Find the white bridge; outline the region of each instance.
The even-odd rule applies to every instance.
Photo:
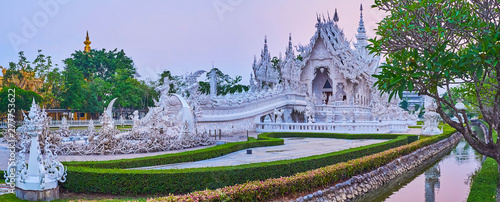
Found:
[[[350,104],[346,102],[335,102],[330,105],[322,104],[314,106],[315,119],[314,123],[308,122],[304,114],[299,114],[300,120],[296,119],[292,120],[292,111],[297,108],[305,108],[308,104],[305,95],[296,93],[285,93],[266,97],[252,101],[234,102],[230,105],[216,106],[203,106],[197,119],[197,126],[199,130],[210,130],[219,129],[228,134],[248,131],[265,132],[323,132],[346,133],[396,133],[409,131],[408,125],[413,125],[411,120],[406,120],[402,117],[397,117],[385,118],[382,114],[376,122],[374,115],[372,115],[370,106]],[[283,110],[283,115],[276,115],[276,110]]]

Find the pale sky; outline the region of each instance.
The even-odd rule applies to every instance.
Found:
[[[33,61],[39,48],[46,55],[52,56],[53,62],[62,66],[62,60],[69,57],[76,50],[83,50],[86,31],[88,30],[92,49],[124,49],[125,53],[133,59],[142,79],[151,78],[156,79],[157,75],[164,70],[169,70],[178,75],[199,70],[209,70],[214,62],[215,66],[233,77],[237,75],[243,76],[243,83],[247,85],[254,55],[259,59],[265,36],[267,36],[269,48],[272,56],[278,56],[280,52],[284,53],[288,44],[288,34],[292,34],[293,45],[307,45],[315,31],[316,13],[333,16],[336,7],[339,15],[339,27],[343,29],[347,39],[356,42],[355,36],[359,21],[359,7],[362,2],[364,9],[363,14],[368,37],[373,38],[375,34],[376,23],[383,18],[384,13],[372,8],[373,0],[236,0],[188,0],[166,1],[152,0],[148,1],[100,0],[79,1],[71,0],[47,0],[31,1],[2,1],[0,8],[0,66],[8,67],[8,62],[18,62],[17,52],[24,51],[29,61]]]

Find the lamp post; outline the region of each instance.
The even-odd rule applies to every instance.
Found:
[[[461,111],[466,109],[465,105],[461,102],[463,101],[459,101],[455,106],[455,108],[458,108],[456,109]]]

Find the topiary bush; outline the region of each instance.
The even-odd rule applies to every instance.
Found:
[[[322,134],[316,136],[329,137],[363,139],[393,139],[385,142],[319,155],[295,159],[231,166],[203,168],[159,170],[132,170],[116,169],[120,167],[154,165],[176,155],[162,155],[162,157],[149,157],[134,159],[130,162],[126,160],[108,161],[104,163],[88,162],[68,166],[67,182],[61,184],[65,189],[74,192],[87,192],[129,195],[161,193],[165,194],[172,193],[178,194],[207,189],[215,189],[256,180],[262,180],[294,175],[294,174],[362,157],[407,144],[411,136],[403,135],[386,135],[376,134],[351,136],[344,134]],[[258,140],[251,140],[247,142],[233,145],[228,144],[224,147],[218,147],[207,148],[202,151],[191,151],[187,154],[200,155],[208,155],[206,151],[218,151],[213,149],[218,148],[225,151],[234,149],[235,145],[268,145],[276,144],[278,139],[282,145],[284,140],[275,138],[288,136],[297,137],[311,137],[311,133],[265,133],[258,136]],[[189,158],[186,154],[178,153],[185,160]],[[103,169],[104,166],[114,167],[114,169]],[[154,162],[149,164],[145,159],[149,159]]]

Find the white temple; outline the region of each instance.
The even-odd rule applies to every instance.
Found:
[[[366,48],[367,44],[361,6],[361,13],[356,43],[353,49],[337,24],[339,20],[336,10],[332,19],[318,16],[316,26],[317,30],[307,46],[297,46],[298,56],[295,56],[291,35],[284,59],[280,56],[279,61],[272,61],[272,56],[269,52],[266,37],[260,59],[255,58],[252,66],[255,77],[251,74],[250,91],[242,93],[223,96],[211,95],[200,95],[185,97],[190,105],[195,108],[196,128],[201,131],[220,129],[228,134],[249,131],[263,132],[268,131],[302,131],[317,132],[321,131],[351,133],[375,133],[406,132],[409,124],[416,124],[416,117],[410,115],[399,107],[396,99],[388,104],[386,95],[381,96],[377,90],[372,87],[376,79],[370,75],[377,73],[379,58],[369,53]]]
[[[78,134],[70,134],[63,126],[49,141],[58,146],[56,153],[68,155],[93,155],[139,153],[179,149],[212,144],[211,134],[221,133],[226,134],[244,133],[248,131],[265,132],[319,132],[342,133],[391,133],[408,131],[408,125],[415,125],[417,117],[401,109],[397,98],[388,103],[388,96],[377,91],[373,86],[375,79],[372,75],[378,72],[379,58],[369,53],[366,48],[367,44],[363,19],[361,13],[356,43],[352,47],[337,24],[339,19],[336,10],[333,19],[317,16],[316,31],[307,46],[300,45],[294,51],[291,35],[284,59],[279,56],[279,60],[273,60],[269,51],[266,37],[260,59],[255,58],[252,66],[253,70],[250,81],[250,90],[246,92],[223,95],[217,95],[217,75],[214,70],[209,75],[210,95],[200,93],[197,78],[206,71],[201,70],[194,73],[188,73],[175,81],[164,80],[164,84],[156,89],[160,92],[160,98],[143,118],[139,119],[138,112],[134,112],[132,130],[123,132],[116,129],[111,118],[111,112],[115,99],[111,101],[100,119],[102,126],[102,130],[94,131],[92,124],[86,132],[87,136],[82,141]],[[169,93],[171,83],[178,94]],[[78,141],[72,141],[71,136],[77,136]],[[61,137],[71,140],[62,142]]]

